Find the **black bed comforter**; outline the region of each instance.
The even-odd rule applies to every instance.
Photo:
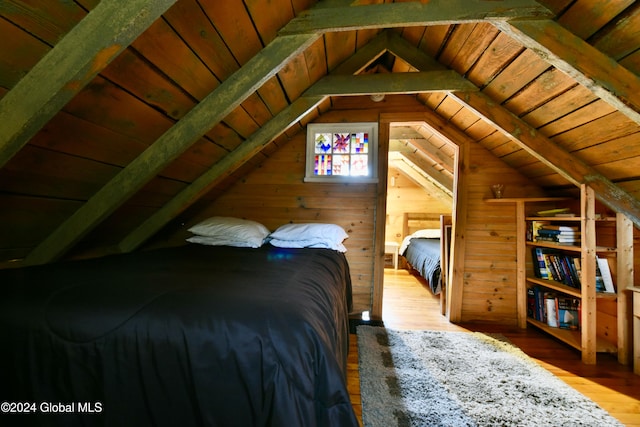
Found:
[[[0,424],[158,426],[358,426],[345,384],[350,294],[349,268],[343,253],[325,249],[279,249],[267,245],[258,249],[190,245],[182,247],[20,269],[0,271],[0,402],[29,403],[31,414],[0,413]]]

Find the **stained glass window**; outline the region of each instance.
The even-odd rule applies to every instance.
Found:
[[[376,151],[373,147],[377,147],[377,123],[354,123],[350,124],[339,123],[335,124],[309,124],[307,131],[308,144],[306,181],[327,181],[344,180],[375,181],[376,177],[375,162],[374,163]]]

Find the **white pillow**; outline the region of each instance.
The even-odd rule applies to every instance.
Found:
[[[188,238],[185,240],[191,243],[195,243],[204,245],[217,246],[225,246],[246,247],[257,248],[255,242],[234,240],[216,237],[194,235],[194,236]]]
[[[284,248],[321,248],[332,249],[343,253],[347,251],[346,247],[342,243],[338,243],[320,239],[296,240],[286,240],[272,239],[268,242],[274,246]]]
[[[441,238],[441,230],[439,229],[423,229],[417,231],[411,235],[411,237],[420,238]]]
[[[187,230],[198,236],[217,238],[219,241],[234,242],[233,246],[237,246],[252,247],[256,248],[261,246],[264,240],[269,234],[269,230],[262,224],[254,221],[230,217],[220,217],[216,216],[204,220]],[[209,242],[215,242],[215,240],[209,240]]]
[[[342,243],[349,236],[343,228],[335,224],[317,223],[304,223],[302,224],[286,224],[281,226],[275,231],[269,235],[270,243],[275,246],[282,247],[316,247],[333,249],[346,253],[346,249]]]

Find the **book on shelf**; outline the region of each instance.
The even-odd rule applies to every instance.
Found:
[[[543,289],[539,286],[535,286],[528,289],[528,308],[531,312],[530,317],[538,321],[546,323],[545,319],[545,315]]]
[[[576,330],[580,330],[580,299],[571,297],[561,296],[557,297],[558,321],[558,327],[563,329]]]
[[[610,269],[607,258],[596,257],[597,265],[596,278],[598,281],[598,276],[601,278],[603,290],[600,292],[611,293],[616,293]]]
[[[554,293],[547,292],[544,294],[545,312],[545,319],[548,326],[553,327],[558,327],[558,317],[557,298]]]
[[[562,232],[579,232],[579,227],[575,226],[562,225],[554,224],[546,224],[548,225],[544,225],[544,229],[546,230]]]
[[[536,294],[536,290],[532,287],[528,287],[527,290],[527,316],[533,319],[539,320],[537,318]]]
[[[530,232],[532,241],[540,242],[569,243],[580,243],[580,229],[574,226],[550,224],[549,221],[535,221],[531,221],[531,230]]]
[[[549,270],[546,263],[545,256],[545,248],[535,247],[532,250],[532,259],[535,277],[548,280],[550,277]]]
[[[538,242],[545,242],[554,243],[560,245],[576,245],[581,243],[581,240],[579,236],[573,237],[548,236],[538,236],[536,240]]]
[[[537,212],[536,214],[543,217],[546,216],[554,216],[558,214],[565,214],[570,213],[571,209],[569,208],[555,208],[551,209],[543,210]]]
[[[532,241],[536,241],[537,237],[539,236],[538,231],[544,226],[549,224],[549,221],[539,220],[534,220],[529,222],[530,230],[527,237],[527,240]]]
[[[581,327],[581,303],[580,298],[562,295],[547,290],[540,286],[534,286],[527,289],[527,316],[543,323],[551,327],[572,330],[579,330]]]
[[[581,234],[578,227],[561,225],[547,224],[542,224],[538,230],[535,236],[536,241],[552,242],[560,244],[576,244],[581,242]]]

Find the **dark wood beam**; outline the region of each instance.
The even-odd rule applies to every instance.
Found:
[[[323,32],[334,32],[364,29],[438,25],[444,24],[463,23],[498,20],[507,20],[517,18],[553,18],[553,13],[549,10],[535,1],[529,0],[514,0],[494,1],[472,0],[433,0],[426,2],[402,2],[367,5],[363,5],[328,7],[319,7],[303,12],[291,21],[281,30],[279,34],[291,34]]]
[[[4,166],[47,122],[101,71],[173,4],[176,0],[129,0],[125,2],[102,1],[83,19],[73,28],[0,100],[0,168]],[[9,6],[0,4],[0,9]]]
[[[478,90],[477,87],[454,71],[450,70],[434,71],[399,73],[369,74],[357,76],[326,76],[307,91],[307,95],[344,96],[372,94],[408,94],[449,91],[469,91]]]

